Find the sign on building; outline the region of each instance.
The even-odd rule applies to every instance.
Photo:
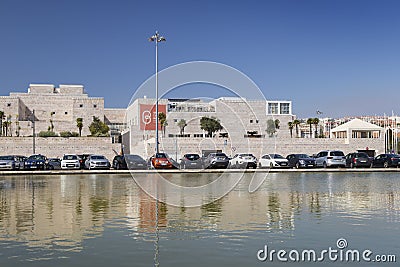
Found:
[[[140,130],[155,130],[156,128],[156,105],[140,104]],[[159,103],[159,113],[162,113],[167,114],[166,111],[166,106],[165,104],[161,105]],[[161,130],[161,125],[159,122],[159,130]]]

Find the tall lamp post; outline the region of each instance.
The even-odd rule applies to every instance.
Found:
[[[33,134],[32,132],[33,140],[33,154],[35,154],[35,133],[36,135],[35,130],[35,110],[32,110],[32,124]]]
[[[151,36],[148,41],[155,42],[155,64],[156,72],[155,70],[156,88],[156,152],[158,155],[159,151],[159,131],[158,127],[159,123],[158,115],[159,113],[158,100],[158,43],[161,42],[166,41],[166,39],[162,36],[159,35],[158,31],[156,31],[155,35]]]

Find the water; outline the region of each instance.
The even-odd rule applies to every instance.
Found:
[[[222,199],[198,208],[173,207],[156,202],[140,190],[129,175],[77,175],[0,177],[0,266],[221,266],[282,266],[286,264],[277,260],[261,262],[257,258],[257,252],[268,245],[268,249],[298,250],[311,249],[318,251],[331,247],[337,249],[336,242],[339,238],[346,238],[349,248],[361,250],[370,249],[376,254],[394,254],[400,257],[399,231],[400,227],[400,180],[397,173],[271,173],[257,192],[249,194],[247,189],[252,176],[245,176],[237,187]],[[193,175],[175,173],[173,177],[181,181],[191,179],[196,181],[209,180],[211,174]],[[365,266],[365,263],[348,263],[340,261],[333,262],[325,259],[324,266]],[[309,262],[292,262],[292,266],[310,266]],[[397,263],[384,263],[395,267]]]

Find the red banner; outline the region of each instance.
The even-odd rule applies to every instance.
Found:
[[[140,129],[143,130],[155,130],[156,128],[156,105],[140,104]],[[166,114],[166,106],[165,104],[161,105],[159,103],[159,113],[163,113]],[[159,122],[158,129],[161,130],[161,126]]]

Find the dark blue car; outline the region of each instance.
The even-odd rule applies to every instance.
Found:
[[[44,170],[47,169],[47,159],[44,155],[38,154],[36,155],[31,155],[31,156],[27,158],[24,165],[26,170],[30,170],[31,169],[36,170],[36,169],[40,170]]]

